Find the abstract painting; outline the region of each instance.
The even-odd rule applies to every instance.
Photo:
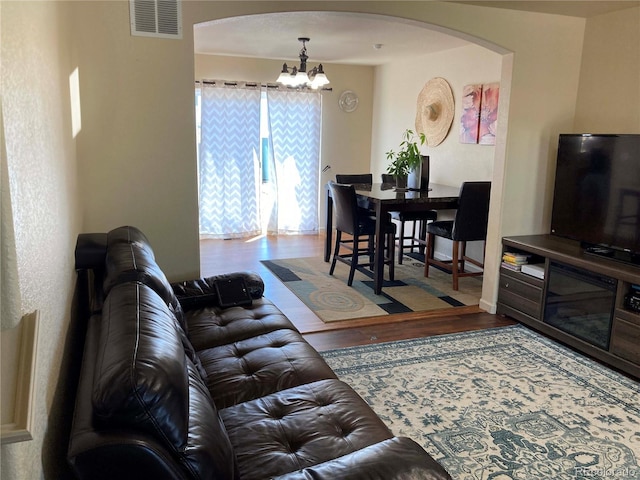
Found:
[[[484,145],[495,145],[498,111],[499,89],[499,83],[492,83],[488,84],[484,84],[482,88],[482,96],[480,114],[479,136],[478,143]]]
[[[467,144],[474,144],[478,143],[482,88],[481,84],[468,85],[463,88],[462,103],[462,112],[460,124],[460,143]]]

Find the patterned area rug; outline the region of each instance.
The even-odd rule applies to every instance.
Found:
[[[369,403],[395,434],[410,437],[422,445],[456,480],[489,479],[517,479],[522,480],[594,478],[640,479],[640,384],[521,326],[515,326],[413,340],[327,351],[322,354],[341,379],[350,384]]]
[[[386,266],[383,287],[381,295],[374,295],[372,272],[363,268],[356,272],[352,288],[346,285],[349,269],[345,264],[338,262],[333,276],[328,275],[330,264],[317,257],[262,261],[265,266],[275,275],[306,305],[320,318],[325,322],[403,313],[434,310],[461,306],[478,305],[481,294],[482,277],[461,277],[458,291],[453,291],[451,275],[434,268],[430,269],[430,278],[423,277],[424,262],[405,256],[402,265],[395,265],[395,281],[389,281]]]

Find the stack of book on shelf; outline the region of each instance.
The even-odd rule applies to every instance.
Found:
[[[514,252],[507,252],[509,251],[503,253],[502,263],[502,267],[510,270],[524,273],[535,277],[544,280],[544,264],[528,264],[531,256],[526,254]]]
[[[529,264],[528,263],[530,256],[525,254],[513,252],[505,251],[502,258],[502,267],[514,271],[521,271],[523,265]]]

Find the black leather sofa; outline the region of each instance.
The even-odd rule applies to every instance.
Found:
[[[81,234],[76,247],[76,268],[86,281],[87,329],[67,459],[79,479],[214,479],[218,480],[279,479],[445,479],[450,477],[418,444],[407,438],[395,437],[357,393],[340,380],[291,323],[264,295],[262,278],[253,273],[237,273],[170,285],[155,261],[154,254],[144,234],[134,227],[121,227],[104,234]],[[215,283],[241,278],[251,299],[240,306],[221,308]]]

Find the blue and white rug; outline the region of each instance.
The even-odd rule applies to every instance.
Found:
[[[456,480],[495,479],[640,479],[640,384],[521,326],[516,326],[327,351],[321,353],[340,378],[350,384],[374,409],[396,435],[410,437],[422,445]]]

